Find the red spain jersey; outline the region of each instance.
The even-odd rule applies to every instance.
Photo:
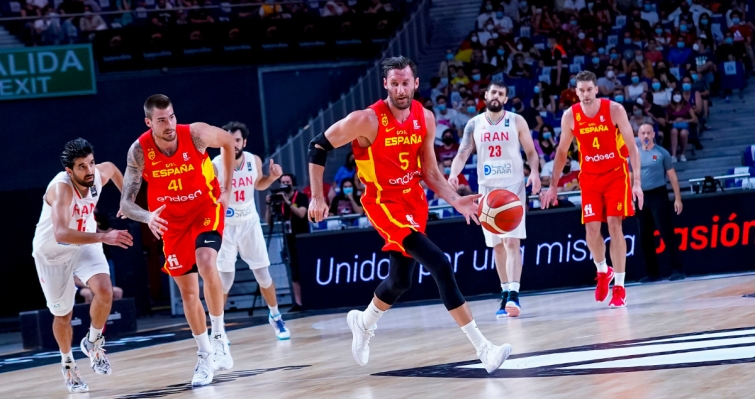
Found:
[[[580,156],[580,168],[582,172],[592,174],[600,174],[609,172],[626,164],[628,156],[628,149],[618,129],[611,119],[610,106],[611,101],[607,99],[599,99],[600,105],[598,113],[591,118],[586,116],[581,107],[581,103],[574,104],[571,108],[574,120],[573,133],[577,140]]]
[[[140,136],[139,141],[145,155],[145,162],[143,177],[148,182],[148,207],[151,212],[163,205],[167,205],[160,216],[167,220],[180,220],[193,217],[198,209],[214,209],[220,190],[212,165],[208,155],[197,150],[192,139],[189,125],[176,125],[177,151],[171,156],[166,156],[157,149],[151,129]]]

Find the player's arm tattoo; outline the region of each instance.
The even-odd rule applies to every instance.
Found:
[[[135,201],[141,186],[142,180],[142,173],[145,163],[143,150],[139,142],[136,140],[129,150],[127,160],[127,166],[123,181],[122,192],[120,204],[121,212],[130,219],[144,223],[148,223],[150,218],[150,212],[137,205]]]
[[[199,152],[203,153],[206,151],[207,145],[198,135],[192,134],[192,140],[194,145]]]
[[[471,154],[474,148],[474,137],[475,123],[474,119],[470,119],[466,125],[464,131],[461,143],[458,151],[468,158]]]

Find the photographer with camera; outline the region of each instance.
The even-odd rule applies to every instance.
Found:
[[[291,273],[292,287],[295,304],[288,312],[300,311],[302,307],[301,298],[301,290],[299,282],[299,267],[295,236],[299,234],[310,233],[309,223],[307,219],[307,212],[309,200],[305,194],[296,190],[296,177],[292,174],[283,174],[280,178],[280,188],[272,189],[270,194],[266,197],[267,208],[266,219],[269,226],[279,220],[284,226],[286,247],[288,248],[288,254]]]

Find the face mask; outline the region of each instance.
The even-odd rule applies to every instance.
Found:
[[[656,51],[663,51],[664,47],[659,45],[656,46]]]
[[[687,25],[680,25],[679,27],[681,32],[687,32]]]
[[[611,55],[610,53],[610,58],[613,60],[618,59],[618,54],[616,53],[612,53]]]
[[[349,195],[353,193],[353,187],[344,187],[342,191],[344,195]]]
[[[488,11],[492,11],[493,8],[492,5],[486,5],[485,9]]]
[[[453,144],[454,142],[454,138],[452,137],[447,137],[449,136],[442,138],[442,142],[447,145]]]
[[[693,50],[696,51],[698,51],[700,48],[698,44],[696,42],[693,46]]]
[[[451,60],[453,60],[454,56],[453,54],[449,53],[447,54],[446,55],[446,59],[450,61]]]
[[[442,78],[441,77],[440,82],[442,86],[447,86],[449,82],[448,78]]]
[[[641,62],[643,62],[644,58],[644,56],[637,56],[635,57],[636,61]]]
[[[663,29],[659,28],[658,28],[656,29],[655,30],[656,34],[661,35],[663,33]]]
[[[676,102],[680,102],[682,100],[682,96],[679,94],[677,94],[673,96],[673,100]]]
[[[572,78],[571,80],[570,78],[570,83],[572,86],[576,86],[576,79]]]
[[[644,103],[643,99],[639,97],[636,99],[636,103],[640,105],[643,105]]]
[[[681,49],[685,47],[685,43],[681,41],[677,43],[677,47]]]
[[[551,139],[552,135],[552,133],[550,132],[544,132],[543,134],[543,138],[547,140]]]
[[[631,78],[631,82],[635,84],[639,83],[639,77],[635,76],[634,76],[632,77]]]
[[[492,31],[494,29],[494,25],[492,24],[488,24],[486,27],[486,28],[488,31]]]
[[[563,169],[563,174],[567,174],[570,173],[571,169],[570,161],[568,159],[567,162]]]
[[[548,42],[547,45],[548,48],[554,48],[555,46],[555,44]]]
[[[634,110],[633,112],[635,116],[642,116],[642,110]]]
[[[600,58],[598,57],[594,57],[593,56],[592,61],[595,64],[599,64],[600,60]]]
[[[540,93],[541,89],[539,86],[535,86],[533,89],[535,94],[536,94]]]
[[[520,51],[524,50],[523,49],[523,45],[520,43],[518,44],[517,45],[517,49]]]
[[[471,41],[475,43],[478,42],[478,37],[474,36],[471,39]]]
[[[578,24],[578,21],[576,20],[571,20],[570,23],[571,25],[575,25],[574,26]]]
[[[525,2],[519,2],[519,7],[523,9],[526,9],[527,7],[527,3]]]
[[[603,54],[605,54],[605,48],[599,48],[598,51],[598,53],[602,55]]]
[[[624,38],[623,42],[625,43],[623,44],[631,44],[632,42],[631,38]]]
[[[497,39],[499,37],[498,33],[495,33],[495,32],[490,36],[494,39]]]
[[[438,111],[442,112],[446,111],[447,107],[447,105],[445,104],[438,104],[437,107]]]
[[[724,42],[727,44],[733,44],[733,39],[730,37],[726,37],[728,38],[725,38]]]
[[[592,10],[594,5],[594,3],[590,2],[591,3],[587,3],[587,6],[589,10]]]
[[[741,19],[736,17],[731,19],[733,24],[739,24]]]
[[[660,90],[661,86],[662,85],[658,82],[653,82],[651,86],[652,86],[653,90]]]
[[[692,74],[691,76],[694,81],[697,81],[699,79],[699,75],[697,74]]]
[[[613,70],[610,70],[606,72],[606,77],[609,79],[613,79],[615,76],[615,74]]]
[[[578,33],[578,38],[581,40],[585,39],[585,33],[581,32]]]
[[[504,15],[503,12],[496,12],[496,18],[498,19],[502,19]]]
[[[650,11],[652,10],[652,6],[649,4],[645,4],[644,7],[645,11],[651,12]]]
[[[693,86],[689,83],[684,83],[683,82],[682,87],[684,91],[688,91],[691,90],[691,86]]]
[[[708,25],[709,21],[710,20],[705,19],[701,19],[700,22],[703,25]]]
[[[622,95],[616,95],[615,97],[615,101],[620,103],[624,101],[624,96]]]
[[[498,49],[497,52],[498,55],[503,56],[505,53],[506,52],[502,49]]]
[[[450,175],[451,169],[450,167],[444,167],[444,174],[446,175]]]
[[[481,79],[481,75],[479,74],[474,74],[473,73],[472,78],[475,81],[479,81]]]
[[[515,109],[519,111],[520,111],[524,108],[523,107],[522,103],[516,103],[514,104],[513,105],[514,109]]]
[[[467,108],[467,112],[470,114],[472,114],[476,113],[476,107],[474,106],[468,106]]]

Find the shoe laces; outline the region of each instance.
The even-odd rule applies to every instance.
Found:
[[[212,341],[214,355],[216,356],[221,355],[219,356],[223,356],[226,354],[225,349],[226,346],[224,340],[220,338],[214,338]]]
[[[374,330],[375,332],[375,327],[374,327],[370,329],[362,329],[363,331],[364,346],[369,349],[370,339],[375,336]]]
[[[478,350],[478,357],[483,357],[485,358],[480,360],[484,361],[482,362],[487,361],[487,356],[483,356],[488,353],[489,353],[493,350],[493,346],[491,342],[487,341],[481,344]]]
[[[274,320],[276,324],[276,326],[279,331],[280,332],[284,332],[286,329],[285,324],[282,319],[282,318],[279,317],[277,320],[275,318]]]
[[[106,350],[104,348],[104,344],[105,342],[104,337],[100,336],[96,341],[92,343],[92,348],[88,349],[93,359],[97,362],[106,361],[105,354]]]
[[[198,373],[202,373],[202,378],[209,376],[209,367],[207,363],[207,359],[205,357],[199,356],[198,355],[198,360],[197,364],[195,368],[195,374]]]
[[[78,370],[76,366],[65,366],[66,372],[66,379],[70,386],[79,386],[83,385],[83,381]]]

